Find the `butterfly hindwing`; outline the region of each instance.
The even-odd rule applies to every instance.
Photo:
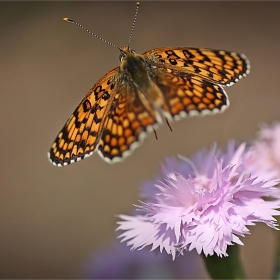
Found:
[[[183,72],[168,68],[157,66],[157,69],[150,76],[153,81],[161,91],[164,98],[164,104],[166,105],[161,108],[164,112],[165,116],[177,119],[183,116],[205,115],[213,113],[222,112],[229,104],[227,96],[224,90],[220,86],[200,77],[200,76],[190,73]]]
[[[108,111],[98,149],[99,154],[107,161],[112,162],[118,161],[130,154],[132,150],[136,147],[145,135],[155,127],[160,120],[156,112],[153,107],[135,85],[134,83],[123,76],[120,76],[120,84]]]

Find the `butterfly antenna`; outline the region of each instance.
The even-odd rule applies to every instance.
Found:
[[[114,44],[106,40],[95,34],[80,24],[74,20],[69,18],[63,18],[64,21],[72,23],[80,27],[86,31],[90,34],[94,36],[104,42],[120,50],[121,52],[121,48]]]
[[[130,45],[131,40],[135,25],[138,12],[140,4],[140,2],[136,2],[136,9],[134,18],[130,34],[128,42],[128,48]]]

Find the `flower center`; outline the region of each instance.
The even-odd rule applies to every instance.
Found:
[[[214,191],[216,189],[216,185],[215,182],[204,175],[199,175],[193,179],[195,193],[199,195],[199,196],[203,196]]]

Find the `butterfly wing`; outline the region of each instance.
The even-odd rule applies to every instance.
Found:
[[[194,73],[211,81],[220,85],[229,86],[235,83],[250,72],[250,65],[249,61],[244,54],[240,54],[228,51],[198,48],[178,47],[166,47],[164,48],[157,48],[144,53],[143,55],[154,61],[156,61],[170,67],[179,68],[183,71],[190,73]]]
[[[162,93],[163,102],[164,106],[161,107],[165,116],[170,119],[179,119],[180,117],[189,116],[212,114],[224,111],[229,106],[229,102],[226,93],[221,86],[217,85],[202,77],[193,73],[188,73],[164,67],[156,66],[156,71],[153,70],[150,74],[151,79]]]
[[[49,154],[49,159],[54,165],[63,166],[82,159],[87,156],[91,155],[97,148],[104,124],[104,122],[108,109],[114,98],[115,88],[117,87],[119,66],[108,73],[97,82],[90,90],[69,118],[52,145]]]
[[[70,117],[54,142],[49,153],[49,159],[54,165],[63,166],[79,160],[90,155],[98,148],[98,152],[106,161],[111,162],[117,161],[129,155],[143,137],[162,121],[158,114],[158,109],[162,109],[165,116],[177,119],[182,116],[222,112],[229,104],[226,94],[221,86],[232,84],[249,73],[250,65],[246,55],[225,51],[206,49],[173,47],[175,48],[162,48],[154,49],[143,54],[147,67],[148,81],[152,81],[153,88],[147,92],[141,92],[141,85],[137,85],[117,67],[100,79],[87,94]]]
[[[117,90],[109,110],[106,120],[104,124],[103,131],[98,148],[99,154],[108,162],[113,162],[120,161],[131,153],[139,144],[146,134],[156,128],[161,121],[160,117],[156,111],[145,97],[144,95],[135,84],[124,75],[122,75],[120,84]]]

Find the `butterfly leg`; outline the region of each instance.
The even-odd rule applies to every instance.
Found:
[[[166,117],[166,122],[171,132],[173,131],[171,127],[167,118]]]
[[[155,129],[153,127],[153,129],[155,136],[156,140],[158,140],[157,134]]]

